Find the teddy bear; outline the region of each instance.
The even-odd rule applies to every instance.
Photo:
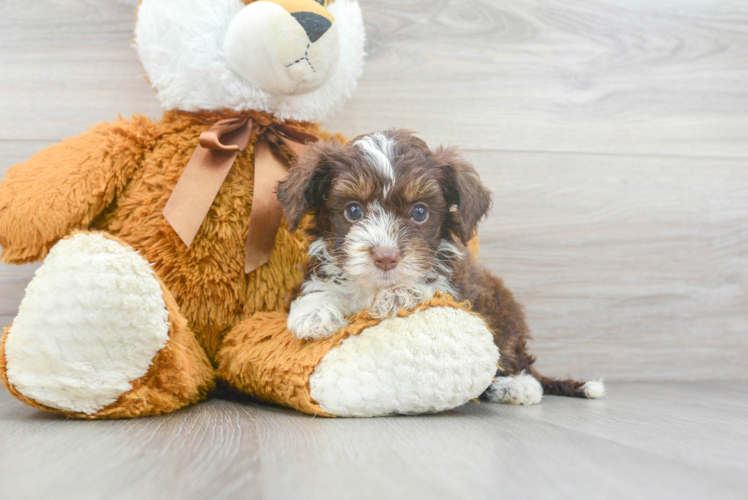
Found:
[[[286,328],[285,300],[300,280],[309,242],[304,232],[287,230],[274,188],[309,142],[334,137],[316,124],[354,92],[364,60],[364,26],[357,0],[142,0],[138,6],[133,45],[165,111],[158,122],[139,115],[103,124],[46,149],[8,171],[0,187],[0,243],[3,261],[18,264],[43,260],[23,298],[17,316],[0,341],[0,380],[13,396],[34,407],[83,419],[126,418],[169,413],[225,390],[322,416],[373,416],[444,411],[476,398],[492,383],[499,355],[484,321],[448,296],[440,296],[385,321],[361,311],[348,326],[328,339],[311,342],[295,339]]]

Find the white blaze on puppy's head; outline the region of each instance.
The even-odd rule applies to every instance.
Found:
[[[144,67],[165,109],[194,111],[231,109],[235,111],[256,110],[274,113],[279,119],[320,120],[352,94],[362,71],[364,55],[364,31],[360,8],[356,0],[141,0],[135,34],[135,44]]]
[[[393,139],[380,132],[378,132],[358,139],[354,144],[362,153],[370,166],[376,169],[386,181],[383,187],[383,195],[386,196],[391,188],[395,181],[395,173],[393,165],[393,160],[395,143]]]

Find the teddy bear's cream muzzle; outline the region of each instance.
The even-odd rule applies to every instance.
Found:
[[[223,45],[225,62],[233,72],[268,92],[279,95],[297,95],[311,92],[321,87],[328,79],[336,67],[340,54],[338,30],[333,16],[322,6],[314,0],[260,0],[247,4],[231,21],[227,29]]]

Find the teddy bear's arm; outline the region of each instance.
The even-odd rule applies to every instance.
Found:
[[[120,120],[95,126],[87,132],[42,150],[26,162],[10,168],[0,186],[0,245],[3,249],[2,260],[13,263],[24,263],[43,259],[56,241],[75,230],[88,228],[94,218],[120,194],[139,166],[145,152],[151,148],[156,132],[156,126],[147,118],[135,115],[132,120]]]

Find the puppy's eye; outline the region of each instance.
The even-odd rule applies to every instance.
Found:
[[[421,223],[425,222],[428,218],[429,214],[428,208],[423,204],[417,204],[413,207],[411,216],[413,220],[417,223]]]
[[[323,5],[321,6],[326,7],[328,6],[329,0],[316,0],[318,4]]]
[[[360,220],[363,216],[363,209],[359,203],[354,202],[347,205],[344,212],[346,219],[353,222]]]

